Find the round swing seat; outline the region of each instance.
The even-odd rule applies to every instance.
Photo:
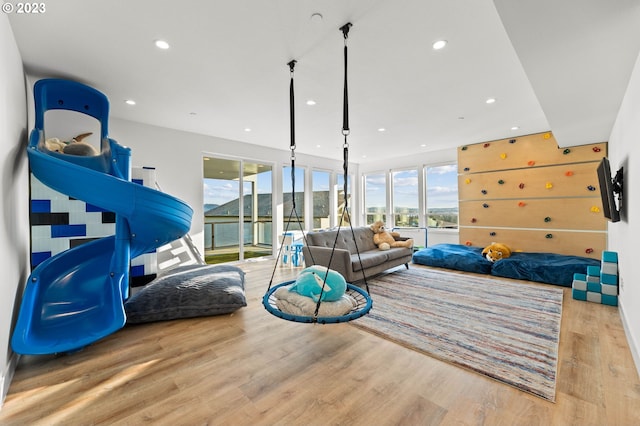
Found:
[[[276,317],[290,321],[304,323],[312,323],[329,324],[342,323],[357,319],[368,313],[372,307],[372,300],[365,290],[351,284],[347,284],[346,294],[352,298],[356,302],[352,310],[345,315],[337,316],[312,316],[296,315],[280,310],[277,305],[277,297],[273,294],[280,288],[293,284],[296,280],[292,280],[277,285],[271,288],[263,297],[263,305],[267,311]]]

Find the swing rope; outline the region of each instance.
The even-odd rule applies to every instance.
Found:
[[[334,241],[328,264],[331,265],[339,237],[339,231],[342,226],[345,216],[349,225],[361,271],[363,272],[363,279],[367,294],[371,293],[368,284],[357,243],[356,238],[348,208],[348,178],[349,148],[348,137],[350,133],[349,122],[348,78],[348,48],[347,44],[349,31],[352,26],[352,23],[347,23],[339,29],[343,32],[344,42],[344,79],[343,102],[343,119],[342,134],[344,138],[343,149],[343,209],[339,219],[338,228]],[[324,284],[321,289],[319,299],[313,317],[317,317],[319,311],[324,290]],[[325,284],[328,272],[325,275]]]
[[[263,298],[263,304],[267,310],[278,317],[292,321],[311,323],[337,323],[344,322],[359,318],[368,313],[372,306],[372,302],[369,293],[369,288],[352,224],[349,212],[348,195],[348,166],[349,158],[348,153],[349,149],[348,136],[350,132],[349,125],[347,71],[347,62],[348,56],[347,45],[348,33],[352,23],[348,23],[339,29],[343,32],[344,40],[344,83],[343,106],[343,123],[342,134],[344,138],[343,151],[343,209],[339,220],[335,238],[329,258],[328,265],[313,316],[311,317],[288,314],[279,310],[272,296],[275,290],[290,283],[284,283],[277,285],[272,291],[271,287],[283,246],[282,244],[279,249],[267,292]],[[319,312],[326,284],[341,228],[345,217],[349,224],[357,255],[363,275],[366,292],[361,289],[350,284],[347,285],[347,291],[356,303],[357,307],[348,314],[336,317],[319,317]],[[291,219],[294,214],[299,225],[300,221],[296,210],[295,197],[295,134],[294,93],[293,74],[296,61],[292,60],[288,64],[291,72],[290,93],[290,117],[291,141],[290,145],[291,153],[292,209],[284,233],[287,233]],[[303,230],[303,240],[307,245],[307,239]],[[316,264],[311,253],[311,263]]]
[[[296,157],[295,152],[296,148],[295,135],[295,110],[294,81],[294,69],[297,62],[295,59],[286,64],[290,67],[290,85],[289,94],[290,116],[290,139],[291,183],[291,197],[292,207],[287,220],[283,234],[283,243],[289,229],[289,227],[293,217],[295,216],[296,221],[299,225],[301,222],[296,209],[295,190],[295,161]],[[281,243],[279,247],[274,266],[269,283],[268,292],[271,288],[279,260],[280,260],[284,244]],[[306,243],[306,237],[303,230],[303,238]]]

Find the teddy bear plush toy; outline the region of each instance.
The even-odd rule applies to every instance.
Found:
[[[413,239],[402,240],[398,241],[395,237],[400,237],[400,233],[387,231],[383,221],[377,221],[370,226],[370,227],[374,234],[373,240],[380,250],[388,250],[392,247],[403,247],[412,248],[414,243]]]
[[[486,259],[492,262],[496,262],[502,259],[507,258],[511,256],[511,249],[504,244],[500,243],[493,243],[483,249],[482,254]]]

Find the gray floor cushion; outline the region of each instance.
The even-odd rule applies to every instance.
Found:
[[[246,305],[246,300],[244,288],[244,273],[240,268],[229,265],[190,265],[176,268],[171,270],[159,277],[128,299],[125,303],[125,309],[128,323],[138,323],[194,317],[225,314],[230,313]]]

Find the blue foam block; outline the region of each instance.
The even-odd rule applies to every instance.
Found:
[[[574,273],[573,275],[573,279],[576,280],[582,281],[586,281],[586,275],[584,274],[578,273]]]
[[[604,262],[617,263],[618,261],[618,257],[617,252],[607,251],[603,251],[602,254],[602,261]]]
[[[618,276],[616,275],[606,274],[602,273],[600,277],[600,282],[604,284],[613,285],[617,285],[618,281]]]
[[[588,282],[587,283],[587,291],[590,292],[598,293],[602,293],[601,283]]]
[[[572,288],[572,295],[574,299],[579,300],[586,301],[587,299],[587,293],[586,291],[578,290],[574,288],[573,290]]]
[[[598,266],[588,266],[587,269],[587,277],[599,277],[600,273],[600,267]]]
[[[612,306],[618,306],[618,297],[616,296],[609,295],[603,294],[601,299],[601,303],[604,304]]]

